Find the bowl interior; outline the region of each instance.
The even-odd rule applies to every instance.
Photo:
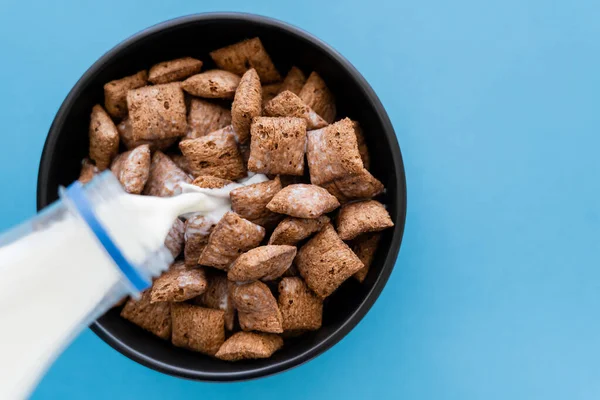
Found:
[[[337,98],[338,118],[346,116],[361,122],[372,157],[372,173],[383,182],[387,189],[383,199],[397,227],[386,231],[366,281],[362,285],[350,278],[326,302],[322,329],[291,341],[279,352],[269,359],[249,362],[226,363],[174,347],[120,318],[117,310],[110,311],[96,322],[92,328],[112,346],[135,360],[160,371],[190,378],[209,380],[231,380],[252,378],[280,371],[301,363],[319,354],[340,340],[366,313],[379,294],[393,267],[402,235],[406,205],[405,200],[404,173],[398,145],[391,125],[379,101],[364,80],[348,62],[321,42],[301,31],[276,21],[256,16],[227,14],[184,17],[149,29],[122,43],[104,56],[86,72],[64,102],[51,128],[42,157],[38,186],[38,208],[42,208],[56,199],[59,185],[67,185],[78,178],[81,159],[87,155],[88,140],[87,133],[91,108],[95,103],[103,103],[103,83],[146,69],[157,62],[184,56],[196,57],[205,62],[204,70],[214,67],[207,52],[249,37],[259,36],[280,72],[284,75],[293,64],[307,73],[316,70],[325,80]]]

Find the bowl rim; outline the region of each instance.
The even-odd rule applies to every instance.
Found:
[[[395,226],[389,248],[380,273],[375,283],[356,310],[335,330],[314,346],[297,355],[270,365],[242,371],[216,373],[192,370],[161,362],[124,344],[99,322],[95,320],[90,327],[93,332],[113,348],[132,360],[159,372],[178,377],[203,381],[240,381],[265,377],[289,370],[305,363],[322,354],[343,339],[364,317],[379,297],[393,270],[401,244],[405,226],[407,203],[405,171],[401,153],[393,126],[381,102],[368,82],[348,60],[325,42],[300,28],[273,18],[249,13],[218,12],[193,14],[175,18],[153,25],[132,35],[109,50],[87,69],[70,91],[61,105],[52,123],[43,148],[38,172],[37,191],[37,211],[49,204],[49,195],[47,185],[52,158],[52,151],[56,146],[60,129],[80,90],[110,59],[130,46],[163,30],[207,20],[235,20],[274,27],[288,32],[310,42],[334,59],[341,65],[365,92],[384,128],[383,132],[391,145],[392,159],[394,164],[398,204]]]

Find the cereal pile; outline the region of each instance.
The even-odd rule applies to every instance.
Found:
[[[215,68],[202,72],[203,61],[188,57],[162,62],[145,71],[110,82],[104,86],[104,105],[93,106],[89,130],[89,159],[84,159],[79,180],[86,183],[97,173],[110,168],[128,193],[165,197],[181,194],[183,182],[207,189],[225,187],[252,174],[267,174],[269,181],[238,186],[230,192],[231,210],[216,222],[198,214],[176,220],[165,242],[176,261],[138,300],[128,299],[120,316],[174,345],[228,361],[269,357],[283,346],[284,339],[321,328],[324,300],[351,276],[362,283],[367,274],[383,230],[394,225],[385,207],[373,198],[382,193],[385,187],[369,171],[370,157],[359,124],[347,118],[336,120],[335,99],[322,78],[314,71],[308,77],[296,66],[282,79],[258,37],[210,52]]]

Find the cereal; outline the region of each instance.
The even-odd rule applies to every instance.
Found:
[[[324,214],[335,210],[340,204],[338,200],[325,189],[315,185],[303,184],[294,184],[286,187],[279,191],[267,205],[268,209],[274,212],[288,215],[299,218],[317,218]]]
[[[119,137],[117,129],[111,118],[100,105],[95,105],[92,110],[89,128],[89,152],[90,158],[94,161],[97,168],[102,171],[108,168],[112,160],[118,154]]]
[[[294,245],[310,236],[314,233],[319,231],[324,226],[330,222],[330,218],[326,214],[315,219],[304,219],[288,217],[279,223],[273,232],[269,240],[269,244],[276,245]]]
[[[308,106],[295,94],[286,90],[279,94],[268,103],[266,105],[264,111],[266,116],[277,117],[295,117],[304,119],[307,123],[307,129],[312,130],[322,128],[328,125],[327,122]]]
[[[254,119],[251,128],[251,150],[247,168],[253,172],[271,174],[302,175],[304,171],[304,157],[306,141],[306,121],[299,118],[282,118],[259,117]]]
[[[235,314],[235,309],[233,303],[230,298],[229,289],[229,284],[226,275],[214,270],[209,274],[207,274],[208,284],[205,292],[194,300],[195,304],[204,306],[210,308],[219,309],[224,311],[225,328],[229,331],[234,330]]]
[[[262,106],[263,110],[264,108],[268,102],[276,96],[280,91],[281,84],[279,83],[272,83],[274,84],[263,85],[262,88]]]
[[[280,310],[282,314],[284,331],[307,330],[317,330],[322,326],[323,300],[313,294],[301,278],[297,277],[287,277],[282,279],[279,285],[279,295],[278,302]]]
[[[345,280],[364,267],[361,261],[352,251],[340,238],[335,231],[332,225],[328,224],[303,246],[299,250],[295,262],[300,273],[311,290],[320,297],[324,298],[332,294]]]
[[[152,157],[150,171],[150,175],[144,189],[143,194],[152,196],[165,197],[176,195],[181,193],[181,182],[189,183],[193,180],[183,171],[167,156],[160,151],[156,151]]]
[[[181,80],[195,74],[199,73],[203,64],[202,61],[189,57],[180,58],[156,64],[150,68],[147,80],[154,84],[163,84]]]
[[[194,139],[188,139],[180,142],[179,147],[188,162],[189,168],[194,176],[209,175],[224,179],[236,180],[246,176],[246,170],[234,136],[230,134],[226,135],[213,133],[208,135]]]
[[[304,73],[297,67],[293,66],[289,71],[282,83],[280,87],[279,93],[286,91],[289,91],[297,95],[299,95],[306,82],[306,77]]]
[[[316,72],[312,72],[300,92],[299,95],[303,102],[313,109],[316,112],[327,122],[331,123],[335,120],[336,110],[335,99],[323,80]]]
[[[144,70],[133,75],[111,81],[104,85],[104,92],[105,108],[110,115],[115,118],[122,118],[126,116],[128,112],[127,101],[127,92],[130,90],[139,88],[145,86],[147,83],[147,72]]]
[[[181,302],[197,296],[201,294],[206,290],[207,282],[205,272],[203,268],[191,268],[186,266],[183,262],[180,261],[175,263],[164,273],[154,281],[151,291],[151,303],[170,301],[168,302]]]
[[[262,108],[262,91],[259,77],[255,69],[249,69],[242,77],[236,91],[231,110],[232,124],[240,143],[244,143],[248,140],[250,133],[250,128],[253,118],[260,116]]]
[[[182,251],[184,246],[184,236],[185,224],[181,220],[177,218],[174,223],[166,237],[164,242],[165,246],[170,252],[174,260],[178,257]]]
[[[337,230],[339,235],[342,240],[351,240],[363,233],[380,231],[390,227],[394,226],[388,212],[382,204],[374,200],[365,201],[350,203],[343,206],[340,210],[337,222]]]
[[[223,128],[231,124],[231,111],[228,109],[217,104],[212,103],[209,101],[192,97],[187,118],[188,129],[185,138],[188,139],[192,139],[204,136],[215,131]]]
[[[224,317],[224,312],[221,310],[210,309],[184,303],[171,303],[172,325],[172,341],[173,345],[212,356],[214,356],[225,340]]]
[[[145,144],[149,145],[151,151],[161,150],[161,151],[166,149],[173,145],[177,140],[179,138],[172,138],[148,140],[134,140],[132,127],[129,118],[127,117],[120,122],[117,126],[121,143],[123,143],[126,149],[131,150],[135,148]]]
[[[227,361],[237,361],[247,359],[255,359],[268,358],[283,346],[283,339],[275,334],[247,332],[237,332],[225,341],[215,356],[216,358]]]
[[[283,331],[282,324],[282,316],[276,300],[267,285],[259,281],[245,284],[231,284],[230,293],[235,308],[237,309],[239,322],[242,330],[247,331],[252,330],[271,333],[280,333]]]
[[[279,81],[281,77],[273,64],[260,39],[256,37],[216,50],[209,54],[219,68],[226,70],[241,76],[250,68],[256,69],[261,81],[266,84]]]
[[[277,176],[275,179],[234,189],[230,193],[230,197],[233,211],[242,217],[256,224],[263,226],[270,226],[276,224],[281,217],[265,207],[271,200],[282,188],[279,178]]]
[[[201,188],[212,189],[222,188],[235,182],[213,176],[208,175],[197,176],[193,181],[192,184]]]
[[[171,319],[170,304],[165,302],[157,303],[151,303],[151,290],[146,290],[141,295],[140,300],[129,299],[121,311],[120,315],[124,318],[159,337],[163,339],[168,340],[171,336]]]
[[[92,180],[99,172],[98,168],[87,158],[82,161],[82,164],[80,174],[78,181],[83,184],[85,184]]]
[[[265,281],[274,280],[283,274],[290,266],[296,254],[297,250],[295,246],[281,245],[268,245],[254,248],[239,256],[236,260],[230,267],[228,271],[228,279],[232,281],[243,282],[261,279]]]
[[[210,70],[205,72],[192,76],[181,83],[181,88],[188,93],[195,96],[206,98],[212,98],[233,99],[236,90],[240,82],[240,77],[237,75],[227,71],[221,70]]]
[[[126,192],[133,194],[139,194],[142,192],[150,174],[151,156],[151,152],[148,145],[142,145],[134,149],[120,154],[112,161],[111,170],[123,186]]]
[[[384,191],[384,187],[382,183],[373,176],[370,172],[363,168],[361,172],[355,175],[350,175],[346,177],[338,179],[323,186],[342,203],[347,202],[351,200],[372,198],[380,194]]]
[[[349,244],[354,253],[356,254],[364,265],[364,267],[355,273],[354,276],[361,284],[365,279],[368,273],[371,264],[373,260],[379,243],[381,238],[381,234],[377,232],[374,233],[368,233],[359,236],[351,242]]]
[[[364,166],[364,168],[368,170],[370,167],[370,157],[369,152],[363,130],[358,122],[354,121],[354,128],[357,140],[357,144],[360,156]]]

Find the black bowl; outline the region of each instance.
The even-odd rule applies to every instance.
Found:
[[[189,55],[209,62],[208,51],[258,35],[280,71],[284,73],[295,64],[307,73],[315,69],[328,84],[337,98],[338,116],[347,116],[361,122],[373,160],[372,171],[388,188],[383,198],[396,227],[385,232],[370,271],[363,285],[350,278],[327,300],[322,327],[319,331],[304,335],[288,344],[270,359],[233,363],[227,363],[175,347],[120,318],[117,310],[110,311],[91,325],[92,330],[111,346],[133,360],[164,373],[192,379],[214,381],[235,381],[265,376],[286,370],[314,358],[341,340],[364,316],[376,300],[387,281],[394,266],[401,242],[405,222],[406,206],[405,174],[401,154],[393,128],[382,105],[370,86],[355,68],[338,53],[320,40],[297,28],[273,19],[247,14],[203,14],[184,17],[162,23],[139,33],[121,43],[103,56],[85,73],[70,92],[58,112],[50,129],[41,158],[38,180],[37,203],[38,210],[56,200],[59,186],[68,184],[78,178],[81,160],[87,155],[88,144],[87,133],[90,111],[94,104],[103,102],[103,84],[146,68],[157,62]]]

